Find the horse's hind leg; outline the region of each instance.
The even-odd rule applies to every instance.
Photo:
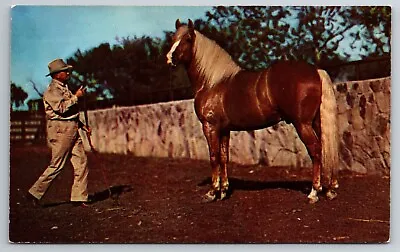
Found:
[[[312,189],[308,197],[310,203],[314,203],[318,201],[317,193],[322,190],[321,181],[321,143],[314,130],[311,122],[309,123],[296,123],[295,126],[300,138],[305,145],[311,158],[313,165],[313,180]]]
[[[221,135],[221,151],[220,156],[221,160],[221,197],[220,195],[221,200],[225,198],[227,194],[229,188],[229,184],[227,170],[227,165],[229,161],[229,148],[230,132],[228,131],[223,131]]]
[[[210,202],[216,200],[216,195],[220,190],[220,134],[219,129],[215,126],[205,122],[203,125],[203,131],[208,143],[209,149],[210,162],[212,170],[212,181],[211,188],[204,196],[202,202]]]

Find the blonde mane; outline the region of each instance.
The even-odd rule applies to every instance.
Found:
[[[241,69],[232,59],[230,55],[224,50],[215,42],[209,39],[199,32],[195,30],[196,37],[194,45],[194,58],[198,72],[200,73],[200,77],[204,80],[204,85],[210,88],[214,86],[223,80],[234,77]]]

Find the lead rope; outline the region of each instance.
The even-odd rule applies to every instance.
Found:
[[[110,185],[108,182],[108,180],[103,167],[102,162],[100,162],[100,169],[102,173],[103,179],[103,181],[108,189],[109,197],[112,198],[112,194],[111,190]],[[90,148],[95,157],[99,162],[98,153],[94,148],[91,139],[91,135],[90,133],[86,131],[86,134]],[[89,128],[89,124],[87,108],[86,97],[85,95],[83,100],[84,106],[84,115],[86,127]],[[116,200],[114,203],[118,204],[118,202]]]

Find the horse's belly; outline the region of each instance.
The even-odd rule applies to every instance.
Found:
[[[274,125],[280,122],[282,120],[278,117],[276,118],[273,119],[275,120],[266,120],[262,122],[256,122],[248,120],[243,122],[238,123],[236,122],[231,123],[225,127],[229,130],[234,131],[241,131],[254,130],[263,129]]]
[[[265,128],[274,125],[278,123],[281,119],[280,115],[275,111],[272,108],[266,107],[269,104],[257,104],[255,100],[250,101],[246,101],[246,99],[242,99],[232,105],[224,107],[228,121],[227,129],[235,131],[246,130],[253,130]]]

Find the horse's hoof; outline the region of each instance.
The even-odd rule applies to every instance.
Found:
[[[223,200],[227,198],[227,192],[228,191],[224,190],[220,192],[220,200]]]
[[[313,186],[309,195],[307,196],[309,200],[309,203],[312,204],[316,203],[319,199],[317,193],[318,195],[318,193],[314,186]]]
[[[336,198],[337,197],[337,193],[333,190],[328,190],[326,194],[326,195],[329,200],[332,200]]]
[[[202,197],[201,202],[204,203],[209,203],[215,201],[216,197],[215,193],[213,192],[209,192],[207,193]]]
[[[319,198],[317,196],[311,197],[309,195],[308,200],[309,204],[313,204],[319,201]]]

